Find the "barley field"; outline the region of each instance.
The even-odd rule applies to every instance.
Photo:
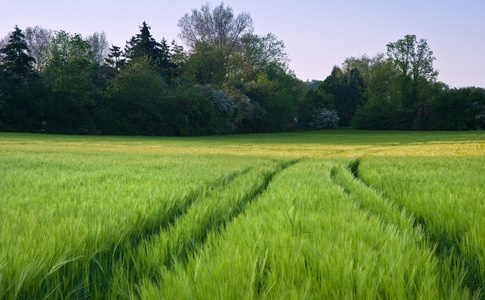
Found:
[[[323,131],[185,138],[68,136],[0,133],[0,299],[485,299],[485,132],[404,132],[335,130]]]

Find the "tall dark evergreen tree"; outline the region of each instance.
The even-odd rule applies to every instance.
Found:
[[[152,36],[150,32],[150,28],[145,21],[140,28],[140,33],[132,37],[127,43],[125,49],[126,57],[131,60],[137,59],[146,56],[150,57],[152,59],[158,59],[161,55],[161,46]]]
[[[136,60],[146,56],[151,60],[154,67],[159,73],[165,77],[169,77],[176,65],[171,60],[171,54],[170,47],[164,38],[160,44],[153,38],[150,32],[150,28],[145,21],[140,28],[140,33],[132,37],[127,43],[125,47],[125,55],[128,60]]]
[[[17,85],[25,82],[34,75],[33,64],[36,60],[29,55],[29,50],[22,30],[15,26],[15,29],[10,36],[7,44],[4,48],[0,49],[0,55],[2,55],[2,63],[0,66],[0,70],[6,81],[13,85]]]
[[[161,75],[166,78],[171,78],[175,76],[176,74],[174,73],[177,66],[172,60],[173,55],[169,45],[168,44],[165,38],[163,38],[160,44],[160,55],[157,61],[157,64]]]
[[[15,30],[9,35],[8,41],[0,51],[1,58],[0,61],[0,131],[33,131],[33,121],[36,115],[35,106],[37,98],[34,92],[35,88],[32,88],[33,84],[34,71],[33,66],[35,59],[30,56],[29,49],[22,30],[15,26]]]
[[[113,45],[109,49],[110,52],[105,59],[105,67],[107,67],[108,71],[108,77],[111,78],[115,77],[121,70],[125,64],[126,63],[126,59],[124,58],[124,54],[120,47]]]

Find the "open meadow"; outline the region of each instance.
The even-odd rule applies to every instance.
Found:
[[[0,299],[115,299],[423,299],[485,299],[485,132],[407,132],[335,130],[321,131],[183,138],[167,137],[117,137],[45,135],[0,133]]]

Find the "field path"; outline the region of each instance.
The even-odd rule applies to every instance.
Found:
[[[481,269],[480,263],[483,259],[483,255],[481,251],[475,251],[465,254],[462,249],[463,245],[470,242],[463,239],[466,235],[467,228],[456,229],[453,233],[442,231],[437,231],[431,220],[421,214],[395,201],[385,198],[383,190],[379,190],[365,183],[359,172],[359,167],[361,160],[360,158],[351,162],[346,168],[342,167],[333,167],[331,176],[335,183],[343,188],[351,200],[356,201],[360,208],[378,217],[385,223],[396,225],[405,234],[410,235],[414,235],[415,242],[433,251],[440,261],[443,268],[463,270],[461,272],[465,272],[463,282],[472,291],[479,291],[483,298],[485,295],[485,277],[484,270]],[[467,247],[477,247],[472,244]]]

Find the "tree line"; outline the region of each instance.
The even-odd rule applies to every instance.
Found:
[[[234,14],[232,9],[221,4],[213,8],[207,3],[200,10],[194,9],[179,19],[180,36],[187,48],[162,38],[159,42],[151,34],[149,25],[143,21],[138,32],[129,39],[124,47],[108,44],[104,33],[96,33],[87,37],[62,31],[53,32],[38,26],[24,31],[17,27],[0,44],[0,131],[36,132],[70,134],[148,135],[202,135],[280,131],[292,128],[308,128],[323,129],[349,126],[365,129],[467,130],[485,127],[485,90],[478,88],[450,89],[445,85],[436,81],[437,72],[433,66],[434,56],[425,40],[417,40],[413,34],[387,45],[387,53],[371,57],[349,58],[339,67],[335,66],[329,76],[322,82],[304,82],[298,79],[288,66],[289,59],[283,42],[271,33],[264,35],[254,34],[253,23],[249,13]]]
[[[345,60],[341,67],[335,66],[329,76],[316,87],[321,91],[334,98],[335,107],[341,119],[340,126],[351,126],[358,129],[423,130],[472,130],[485,128],[485,89],[473,87],[454,89],[450,89],[445,83],[435,81],[439,72],[432,66],[435,58],[425,39],[417,40],[416,35],[406,35],[403,39],[387,44],[387,53],[374,56],[351,57]]]

